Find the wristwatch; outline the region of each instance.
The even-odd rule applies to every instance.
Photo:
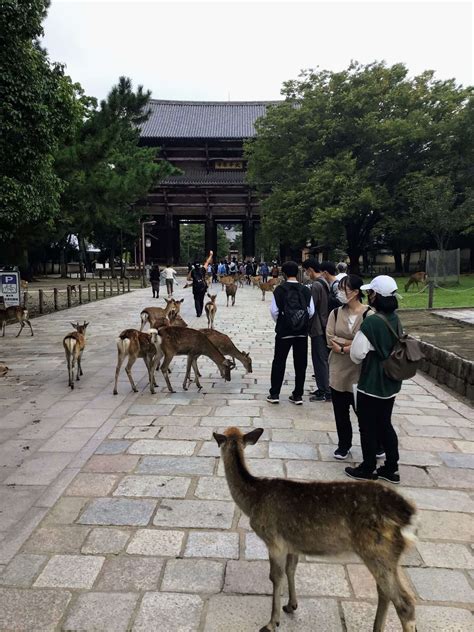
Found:
[[[340,345],[341,354],[345,354],[344,347],[343,345]]]

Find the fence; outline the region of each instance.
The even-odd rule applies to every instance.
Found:
[[[455,250],[431,251],[427,251],[426,267],[426,271],[429,277],[435,280],[436,283],[449,284],[455,284],[459,283],[460,265],[460,249],[453,249]]]
[[[29,290],[24,293],[24,304],[32,316],[40,315],[73,307],[112,296],[130,292],[130,279],[111,279],[106,281],[72,285],[62,288],[41,289],[35,290]]]

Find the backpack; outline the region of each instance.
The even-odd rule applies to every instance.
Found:
[[[329,287],[328,292],[328,314],[335,309],[341,307],[342,304],[337,297],[337,290],[339,283],[338,281],[334,281]],[[336,290],[334,289],[336,285]]]
[[[419,342],[415,339],[409,338],[407,334],[404,334],[399,321],[398,326],[398,334],[393,328],[385,317],[379,313],[373,314],[379,317],[386,325],[389,330],[396,338],[395,344],[388,358],[383,361],[382,364],[385,375],[392,380],[400,381],[411,378],[415,375],[421,360],[425,357],[421,350]]]
[[[295,284],[295,287],[286,287],[283,302],[283,307],[281,311],[281,315],[286,329],[296,335],[302,335],[307,334],[309,322],[308,306],[306,299],[300,286]]]

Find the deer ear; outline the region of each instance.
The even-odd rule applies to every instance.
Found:
[[[262,434],[263,434],[264,430],[263,428],[258,428],[244,435],[243,438],[245,446],[248,445],[252,445],[256,444]]]
[[[217,432],[213,432],[213,436],[217,443],[220,448],[225,442],[226,442],[227,438],[225,435],[216,433]]]
[[[183,303],[184,302],[184,298],[180,299],[182,300],[177,301],[177,303]]]
[[[77,324],[70,322],[70,324],[71,324],[73,328],[77,328],[78,324]]]

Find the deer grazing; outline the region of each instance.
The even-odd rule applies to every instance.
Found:
[[[217,309],[216,302],[217,294],[212,295],[208,293],[207,295],[210,301],[206,303],[204,308],[206,313],[209,328],[213,330],[213,325],[215,316]]]
[[[404,632],[416,632],[414,600],[403,581],[399,564],[400,556],[414,538],[416,511],[414,505],[396,492],[376,482],[300,482],[284,479],[254,477],[247,469],[244,457],[244,448],[257,442],[264,430],[258,428],[244,435],[238,428],[228,428],[224,434],[212,433],[220,448],[230,492],[236,504],[250,519],[250,526],[267,546],[270,563],[270,579],[273,585],[273,597],[271,619],[259,632],[275,632],[280,620],[281,590],[285,572],[288,580],[289,601],[282,609],[290,615],[296,609],[295,574],[299,554],[314,555],[354,552],[362,558],[377,583],[378,604],[372,632],[383,632],[389,602],[393,602]]]
[[[405,285],[405,292],[407,292],[411,285],[416,285],[417,289],[418,289],[419,283],[423,283],[426,285],[428,280],[426,272],[421,271],[415,273],[410,276],[408,281]]]
[[[265,301],[265,293],[268,292],[273,292],[276,286],[275,283],[268,282],[262,283],[264,282],[260,282],[258,285],[260,289],[262,292],[262,301]]]
[[[83,375],[81,361],[86,342],[86,330],[89,323],[85,322],[81,325],[77,322],[76,324],[72,323],[71,324],[75,331],[71,332],[64,337],[63,342],[63,346],[65,350],[68,372],[69,382],[68,384],[73,391],[74,387],[74,369],[77,362],[76,377],[76,381],[79,381],[81,376]]]
[[[32,327],[29,318],[28,310],[20,306],[10,306],[4,309],[0,309],[0,329],[2,329],[2,336],[5,337],[6,324],[8,320],[16,320],[20,325],[20,329],[16,337],[20,335],[25,325],[25,323],[28,324],[32,337],[34,335]]]
[[[231,381],[231,374],[232,362],[225,357],[209,340],[202,332],[190,328],[180,327],[166,327],[160,330],[161,344],[161,349],[164,359],[160,367],[170,392],[175,392],[171,385],[168,373],[169,366],[173,358],[177,355],[188,355],[188,360],[186,372],[183,384],[183,389],[187,390],[190,379],[190,371],[194,361],[201,355],[209,357],[218,367],[222,378],[227,381]],[[196,373],[196,384],[200,390],[202,388],[199,381],[199,377]]]
[[[214,329],[199,329],[223,355],[232,357],[233,361],[233,368],[235,368],[235,362],[237,358],[240,361],[244,367],[247,373],[252,373],[252,362],[249,353],[242,352],[235,346],[230,337],[223,333],[219,332]],[[199,377],[201,376],[197,366],[197,360],[195,360],[193,364],[194,373]]]
[[[227,308],[229,305],[229,298],[231,298],[233,307],[235,304],[235,298],[237,291],[237,285],[234,283],[226,285],[226,286]]]
[[[131,369],[138,358],[143,358],[145,364],[148,372],[150,390],[153,395],[155,392],[155,372],[162,356],[161,347],[161,338],[156,329],[150,328],[148,332],[142,332],[135,329],[127,329],[121,332],[117,341],[118,359],[115,374],[115,380],[113,394],[117,395],[117,384],[120,371],[124,359],[128,357],[128,361],[125,370],[131,385],[133,392],[139,392],[133,379]]]
[[[184,299],[178,300],[172,298],[170,299],[164,298],[166,304],[166,308],[154,307],[148,307],[143,309],[140,314],[141,322],[140,331],[142,331],[146,323],[149,323],[150,327],[152,327],[152,323],[161,318],[171,317],[173,313],[177,315],[179,312]]]

